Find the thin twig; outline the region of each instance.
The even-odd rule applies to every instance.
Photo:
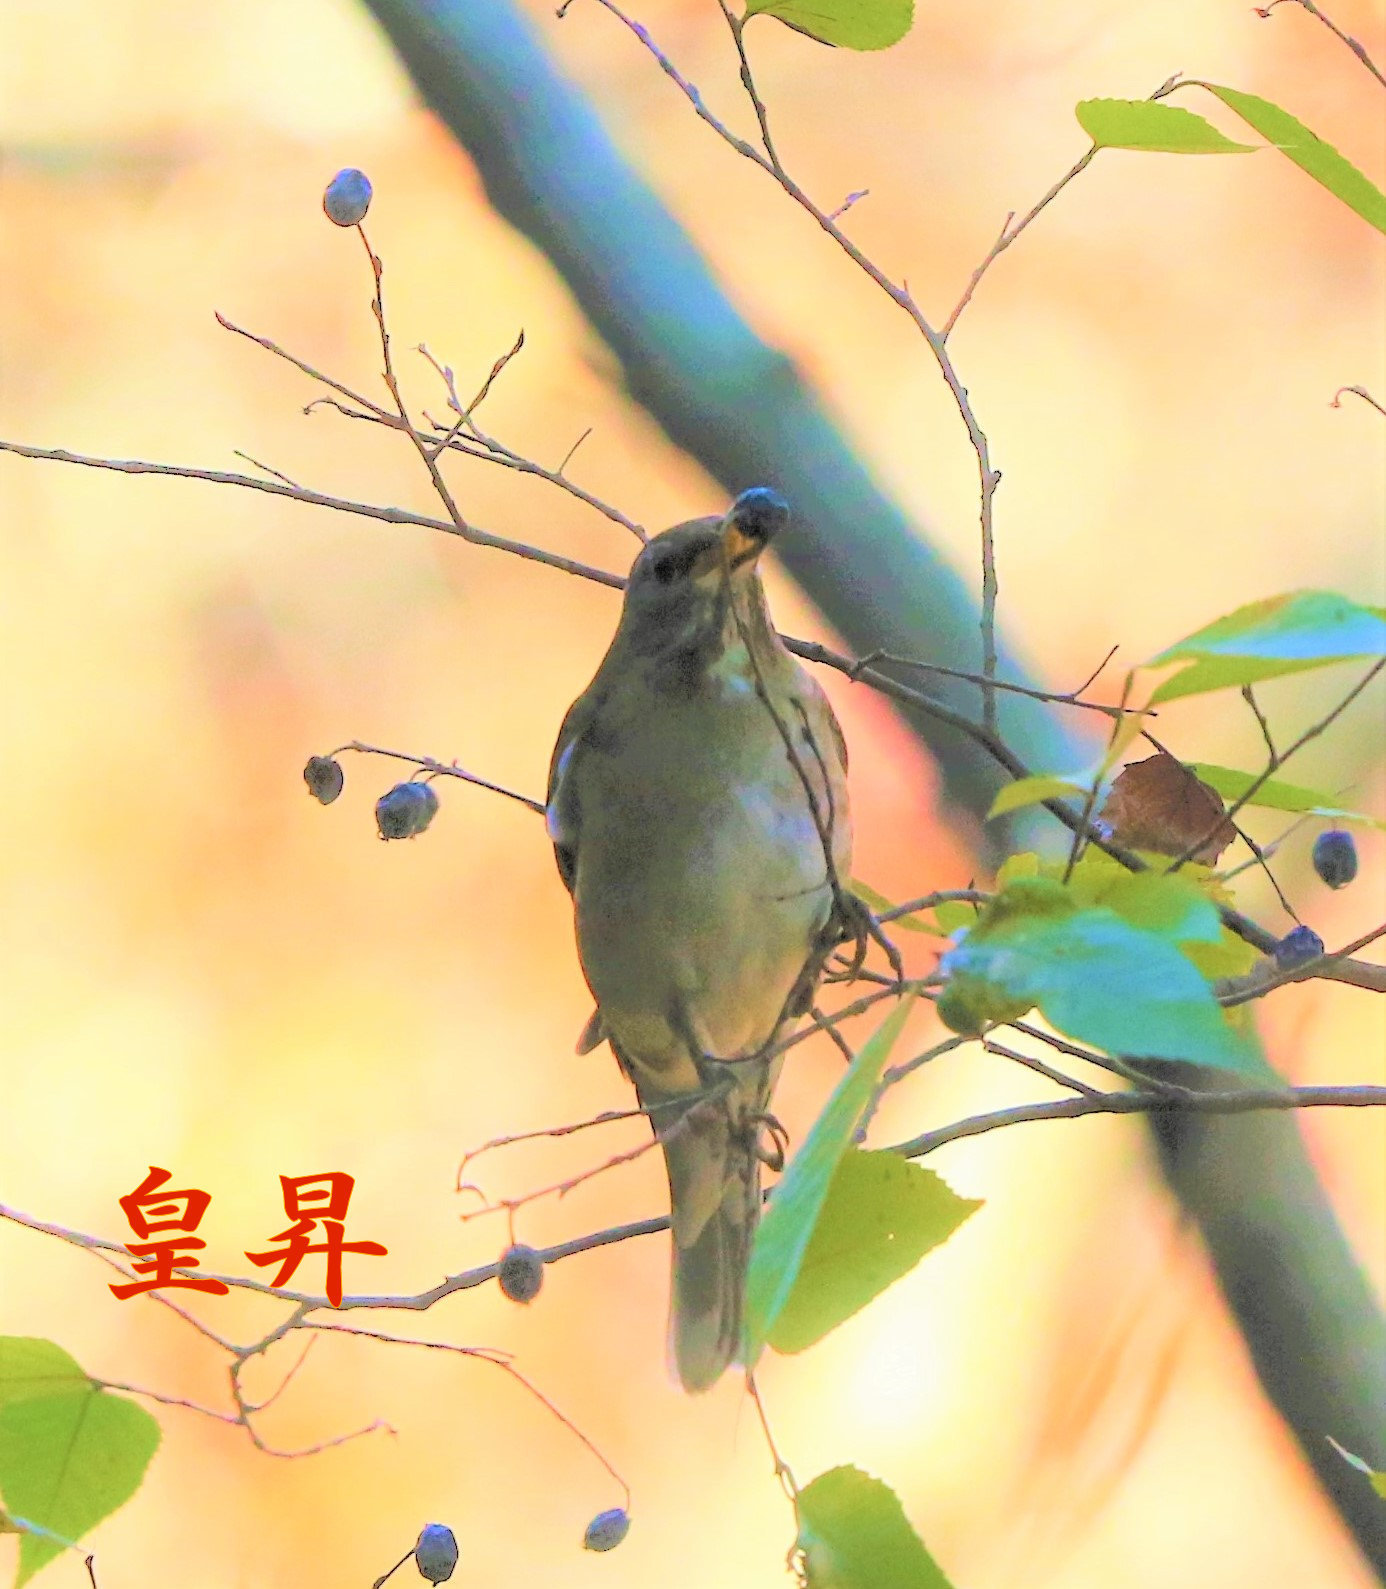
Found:
[[[965,903],[982,906],[990,902],[993,897],[991,893],[970,888],[965,889],[939,890],[894,906],[877,914],[877,920],[883,924],[927,910],[931,910],[944,903]]]
[[[598,1126],[632,1119],[649,1118],[649,1111],[643,1108],[605,1111],[580,1121],[554,1127],[542,1128],[496,1136],[465,1152],[460,1160],[456,1178],[458,1191],[464,1187],[463,1175],[469,1165],[480,1156],[493,1150],[535,1140],[565,1137]]]
[[[998,1042],[990,1036],[981,1038],[981,1045],[984,1050],[1010,1060],[1043,1076],[1058,1085],[1087,1097],[1102,1097],[1101,1091],[1067,1074],[1037,1058]]]
[[[323,507],[398,525],[411,525],[461,536],[472,544],[506,552],[615,589],[624,589],[624,578],[557,554],[470,526],[464,531],[454,523],[401,509],[353,501],[344,498],[249,475],[138,460],[106,458],[74,453],[65,449],[41,448],[0,439],[0,451],[36,460],[56,462],[135,475],[157,475],[249,489],[312,506]]]
[[[1255,697],[1253,687],[1249,684],[1242,686],[1241,695],[1254,715],[1259,726],[1270,760],[1276,761],[1278,756],[1268,721]]]
[[[886,664],[984,685],[989,684],[992,688],[1048,703],[1073,706],[1098,712],[1110,717],[1134,715],[1128,708],[1085,701],[1078,697],[1096,675],[1096,673],[1077,692],[1053,692],[998,679],[987,680],[983,674],[877,650],[867,653],[856,662],[855,667],[860,670]],[[1097,671],[1101,672],[1110,654]]]
[[[1331,407],[1338,408],[1342,407],[1340,399],[1344,393],[1350,393],[1359,397],[1380,413],[1386,416],[1386,408],[1370,392],[1360,385],[1350,385],[1339,388],[1330,403]]]
[[[259,469],[264,473],[296,490],[301,489],[296,481],[240,449],[232,449],[234,455],[249,463],[254,467]]]
[[[754,1373],[748,1370],[746,1374],[747,1393],[755,1408],[763,1435],[772,1459],[774,1474],[792,1505],[797,1505],[798,1487],[791,1471],[778,1449],[760,1394]]]
[[[473,413],[498,376],[524,345],[524,335],[522,331],[513,347],[496,362],[479,392],[470,403],[464,405],[458,397],[452,367],[443,364],[421,343],[417,349],[442,380],[447,391],[449,407],[458,415],[457,422],[447,427],[434,423],[433,428],[438,434],[429,440],[434,453],[446,448],[542,479],[571,495],[637,536],[643,542],[648,539],[645,529],[616,508],[568,479],[564,472],[574,453],[591,432],[590,426],[569,449],[558,469],[553,471],[514,451],[479,429]],[[374,415],[358,414],[349,417],[372,420]],[[375,421],[393,425],[391,415]]]
[[[1382,86],[1386,88],[1386,78],[1373,62],[1362,44],[1356,39],[1349,35],[1335,23],[1311,0],[1292,0],[1325,26],[1352,52]],[[1252,8],[1263,18],[1268,18],[1275,7],[1286,0],[1269,0],[1266,5]]]
[[[506,1373],[519,1384],[559,1422],[570,1431],[597,1460],[622,1489],[627,1511],[631,1504],[631,1490],[625,1479],[594,1442],[542,1391],[515,1366],[508,1353],[489,1348],[479,1348],[419,1338],[406,1338],[360,1327],[310,1321],[302,1327],[328,1335],[351,1336],[463,1356],[491,1364]]]
[[[612,0],[595,0],[631,32],[690,103],[696,114],[731,148],[765,172],[797,203],[867,277],[908,315],[923,336],[954,399],[977,460],[979,477],[982,578],[981,613],[982,674],[987,681],[994,680],[998,662],[995,633],[998,590],[994,550],[993,499],[1002,475],[991,465],[988,443],[948,351],[945,336],[934,327],[917,304],[905,283],[896,283],[855,244],[828,213],[821,209],[788,173],[774,152],[761,149],[736,135],[707,106],[697,88],[685,78],[642,25],[629,16]],[[993,733],[996,726],[996,693],[990,682],[983,684],[983,727]],[[752,78],[749,89],[764,139],[768,137],[768,119]],[[723,0],[719,1],[739,42],[737,22]],[[751,76],[741,45],[743,83]]]
[[[971,275],[965,289],[944,323],[941,332],[942,337],[946,340],[954,328],[959,318],[970,302],[983,277],[1001,253],[1008,249],[1048,206],[1091,162],[1098,151],[1095,144],[1054,184],[1018,223],[1013,212],[1008,215],[996,240]]]
[[[1327,968],[1334,962],[1342,962],[1355,968],[1351,984],[1369,991],[1386,993],[1386,966],[1350,959],[1361,949],[1386,935],[1386,925],[1382,925],[1361,936],[1340,950],[1285,970],[1276,969],[1273,959],[1266,958],[1244,976],[1218,984],[1216,989],[1220,1002],[1226,1007],[1232,1007],[1261,997],[1278,987],[1294,982],[1327,978]]]
[[[179,1407],[192,1411],[211,1419],[235,1426],[241,1426],[245,1420],[235,1414],[221,1411],[187,1399],[170,1395],[144,1387],[101,1377],[93,1377],[92,1383],[106,1389],[144,1397],[163,1405]]]
[[[1231,820],[1278,771],[1301,749],[1324,732],[1386,667],[1386,656],[1375,661],[1364,675],[1325,716],[1309,727],[1279,755],[1270,754],[1266,767],[1218,817],[1212,825],[1169,862],[1166,870],[1172,872],[1190,860],[1213,838],[1224,820]]]
[[[348,751],[377,755],[407,762],[435,776],[449,776],[503,796],[542,816],[546,811],[545,803],[463,769],[456,762],[444,763],[427,756],[418,756],[358,741],[351,741],[338,747],[331,753],[333,757]]]
[[[1177,1096],[1146,1091],[1101,1093],[1093,1097],[1067,1098],[1017,1106],[956,1122],[892,1146],[889,1150],[912,1159],[924,1157],[946,1144],[1009,1126],[1043,1120],[1070,1119],[1102,1114],[1145,1114],[1177,1111],[1204,1114],[1226,1114],[1322,1107],[1386,1107],[1386,1086],[1363,1085],[1332,1087],[1304,1087],[1223,1092],[1191,1092]]]

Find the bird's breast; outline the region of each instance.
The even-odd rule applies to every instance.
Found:
[[[801,770],[817,783],[820,812],[829,806],[818,757],[806,748],[797,770],[751,676],[730,655],[708,670],[705,686],[692,695],[666,698],[636,721],[609,711],[591,745],[571,762],[582,819],[575,891],[580,956],[608,1028],[629,1052],[656,1064],[665,1049],[670,1065],[687,1056],[682,1031],[691,1022],[706,1050],[724,1058],[755,1050],[770,1037],[831,905],[827,863]],[[845,788],[835,790],[836,821],[846,824]],[[822,766],[836,767],[835,751],[822,748]],[[837,848],[845,856],[846,829],[840,828]]]

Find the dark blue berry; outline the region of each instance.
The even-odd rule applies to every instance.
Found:
[[[741,493],[732,505],[731,515],[745,533],[763,543],[767,542],[789,522],[790,508],[784,497],[769,487],[756,487]]]
[[[378,830],[382,839],[391,840],[413,837],[427,829],[438,809],[438,796],[430,785],[419,780],[397,784],[376,802],[375,813]]]
[[[1345,830],[1331,829],[1319,833],[1313,848],[1313,866],[1321,880],[1334,889],[1342,888],[1353,881],[1358,872],[1358,861],[1354,838]]]
[[[1292,969],[1323,955],[1325,946],[1320,936],[1307,926],[1298,925],[1275,944],[1273,954],[1277,967],[1282,970]]]
[[[324,192],[323,208],[329,219],[339,226],[347,227],[356,225],[364,218],[372,198],[372,186],[364,172],[354,168],[344,168],[333,177]]]
[[[458,1561],[459,1553],[456,1539],[451,1529],[442,1524],[430,1523],[422,1530],[414,1550],[414,1556],[420,1574],[434,1584],[445,1582],[451,1577]]]
[[[583,1548],[591,1551],[604,1552],[614,1549],[625,1539],[631,1522],[628,1514],[623,1508],[616,1508],[597,1514],[586,1527],[583,1540]]]
[[[530,1303],[538,1293],[543,1283],[543,1259],[536,1250],[526,1245],[517,1244],[509,1247],[503,1254],[499,1262],[497,1277],[502,1293],[511,1300],[521,1303]]]
[[[311,756],[304,768],[303,775],[309,791],[316,800],[325,805],[334,802],[341,793],[344,785],[344,773],[340,764],[331,757]]]

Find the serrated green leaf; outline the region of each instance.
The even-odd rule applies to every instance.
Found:
[[[1340,153],[1279,106],[1255,95],[1203,81],[1200,85],[1213,93],[1291,160],[1375,228],[1386,234],[1386,196]]]
[[[1218,689],[1256,683],[1260,680],[1337,663],[1386,655],[1386,610],[1362,606],[1334,592],[1299,591],[1251,603],[1218,620],[1153,657],[1145,666],[1158,667],[1185,660],[1191,664],[1159,686],[1150,698],[1152,704]]]
[[[840,1466],[820,1475],[798,1493],[795,1502],[798,1525],[797,1547],[803,1554],[804,1581],[808,1589],[952,1589],[949,1580],[930,1555],[906,1517],[898,1497],[885,1483],[853,1466]]]
[[[745,16],[769,15],[795,30],[826,44],[862,51],[880,50],[899,42],[909,30],[913,21],[913,0],[748,0]]]
[[[1253,1034],[1228,1022],[1207,981],[1189,957],[1165,935],[1136,926],[1105,906],[1060,910],[1046,897],[1040,910],[1031,912],[1013,884],[985,913],[965,939],[942,959],[942,970],[977,995],[983,989],[1005,1013],[992,1019],[1016,1020],[1015,1006],[1037,1007],[1056,1030],[1115,1054],[1176,1060],[1263,1077],[1266,1070]],[[947,1019],[942,998],[939,1011]]]
[[[743,1362],[752,1369],[791,1293],[835,1173],[917,996],[912,989],[899,1001],[861,1049],[831,1095],[773,1193],[754,1240],[747,1279],[744,1315]]]
[[[83,1394],[92,1391],[92,1381],[69,1354],[52,1342],[41,1338],[0,1336],[0,1408],[12,1402],[64,1394]]]
[[[1365,1475],[1375,1492],[1386,1500],[1386,1471],[1376,1471],[1365,1460],[1348,1450],[1330,1436],[1324,1436],[1328,1443],[1349,1464]]]
[[[894,1282],[910,1271],[926,1253],[943,1242],[982,1202],[956,1195],[940,1176],[889,1151],[866,1151],[849,1145],[839,1162],[788,1298],[769,1335],[768,1344],[779,1353],[792,1354],[806,1349],[861,1309]]]
[[[1081,101],[1075,108],[1077,119],[1096,147],[1185,154],[1218,154],[1255,152],[1255,146],[1233,142],[1200,116],[1185,109],[1159,101],[1100,98]]]
[[[1053,799],[1075,797],[1082,801],[1088,794],[1087,787],[1070,779],[1056,775],[1032,775],[1015,781],[1001,788],[994,799],[987,814],[988,820],[1029,805]]]
[[[1386,829],[1386,821],[1337,805],[1335,795],[1270,778],[1258,788],[1246,804],[1253,807],[1320,816],[1340,821]],[[1215,764],[1193,763],[1189,768],[1196,776],[1211,786],[1228,802],[1239,800],[1256,781],[1256,775]]]

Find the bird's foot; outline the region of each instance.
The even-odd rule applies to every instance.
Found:
[[[748,1115],[744,1123],[750,1138],[751,1150],[757,1160],[775,1173],[782,1171],[786,1161],[789,1142],[789,1133],[777,1117],[766,1110]]]
[[[898,950],[869,906],[857,895],[844,891],[839,897],[837,906],[824,931],[832,935],[830,950],[851,944],[851,954],[845,957],[839,969],[829,972],[824,978],[828,981],[851,981],[856,979],[863,967],[871,943],[876,943],[884,953],[897,982],[904,982],[905,973],[902,960]]]

